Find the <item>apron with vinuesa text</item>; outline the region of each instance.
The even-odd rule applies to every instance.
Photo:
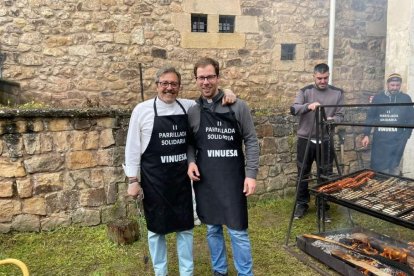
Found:
[[[244,155],[242,149],[242,136],[240,132],[239,125],[230,106],[228,113],[217,113],[201,107],[200,116],[200,126],[198,131],[195,135],[197,154],[197,158],[196,162],[200,173],[200,181],[194,183],[194,188],[196,196],[197,212],[199,218],[204,224],[219,225],[225,225],[231,229],[238,230],[243,230],[248,228],[247,200],[243,190],[245,175]]]
[[[156,98],[154,101],[154,111],[155,115],[153,129],[149,144],[142,156],[141,161],[141,183],[144,193],[144,198],[143,202],[146,221],[148,230],[158,234],[164,234],[192,229],[194,225],[192,197],[191,182],[187,175],[187,147],[188,125],[188,116],[182,105],[177,101],[185,114],[178,115],[158,116],[156,106]]]

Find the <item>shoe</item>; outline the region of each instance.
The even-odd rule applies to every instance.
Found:
[[[305,206],[297,204],[295,207],[294,218],[296,220],[302,218],[306,213],[308,208],[305,207]]]
[[[224,274],[217,271],[214,271],[214,274],[212,275],[217,276],[228,276],[228,273],[227,272],[225,273]]]

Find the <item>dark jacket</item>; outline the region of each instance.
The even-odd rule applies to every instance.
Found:
[[[366,123],[371,124],[376,124],[413,125],[414,123],[414,110],[413,106],[402,106],[394,105],[392,104],[405,103],[412,103],[411,97],[401,91],[395,94],[391,95],[385,91],[381,91],[373,97],[372,104],[391,104],[388,106],[375,106],[368,108]],[[374,135],[376,139],[407,139],[411,136],[412,128],[401,128],[383,127],[379,126],[374,128]],[[363,130],[365,135],[369,135],[371,131],[372,127],[367,127]]]

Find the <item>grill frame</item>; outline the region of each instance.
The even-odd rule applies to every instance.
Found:
[[[360,270],[345,261],[335,257],[322,249],[312,244],[315,240],[307,238],[301,235],[296,237],[296,246],[305,253],[309,255],[333,269],[342,275],[349,276],[353,276],[355,275],[360,276],[364,275]],[[364,233],[368,235],[386,243],[392,244],[397,246],[404,247],[404,243],[398,240],[396,240],[388,236],[382,235],[376,232],[360,227],[353,227],[355,228],[350,228],[331,231],[323,232],[318,232],[316,235],[323,237],[326,237],[334,235],[343,234]],[[401,270],[397,267],[393,266],[389,263],[382,262],[382,264],[386,265],[394,270],[404,272]]]
[[[349,200],[340,198],[331,194],[323,192],[319,192],[318,189],[319,188],[339,180],[349,177],[353,177],[363,172],[370,171],[374,170],[363,169],[358,171],[332,179],[314,187],[309,188],[310,193],[316,196],[319,200],[323,201],[332,202],[354,210],[398,225],[414,230],[414,221],[410,221],[400,217],[406,213],[404,213],[399,216],[395,216],[379,211],[374,210],[357,204]],[[414,182],[414,179],[399,176],[391,175],[379,172],[374,171],[377,177],[384,178],[395,178],[404,181]],[[414,211],[414,208],[411,208],[411,213],[413,209]]]

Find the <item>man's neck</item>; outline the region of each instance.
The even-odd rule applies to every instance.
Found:
[[[163,104],[170,105],[174,104],[176,101],[175,99],[173,102],[167,102],[162,99],[158,96],[157,97],[157,102],[159,102]]]
[[[220,89],[218,89],[215,94],[211,97],[208,98],[203,96],[202,97],[207,103],[211,103],[216,101],[220,96]]]
[[[401,92],[399,91],[392,91],[386,90],[385,93],[387,96],[393,96],[398,94],[399,93]]]

